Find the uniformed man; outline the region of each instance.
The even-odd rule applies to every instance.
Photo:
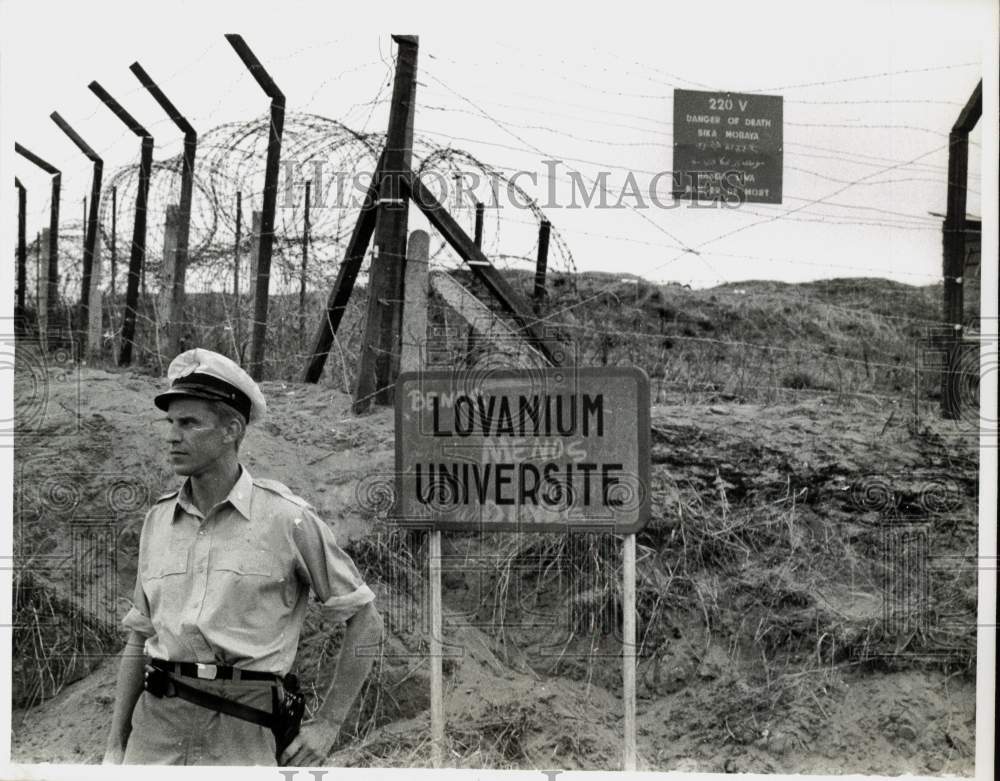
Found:
[[[169,390],[155,397],[155,405],[165,411],[169,458],[176,473],[187,478],[179,489],[160,498],[147,514],[141,533],[133,606],[123,620],[129,634],[118,672],[116,699],[104,762],[138,764],[315,765],[323,763],[370,669],[373,650],[381,640],[382,621],[373,604],[374,595],[324,523],[305,502],[280,483],[253,477],[237,458],[246,425],[262,420],[267,406],[258,385],[230,359],[202,348],[181,353],[168,367]],[[284,679],[293,664],[310,590],[328,614],[348,622],[333,680],[313,721],[306,722],[279,758],[275,756],[276,733],[270,720],[289,700]]]

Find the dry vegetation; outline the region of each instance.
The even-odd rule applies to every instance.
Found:
[[[973,441],[943,427],[935,415],[935,378],[918,376],[914,408],[913,343],[925,336],[939,291],[876,280],[837,280],[800,285],[753,281],[703,291],[584,274],[551,280],[550,320],[574,336],[582,364],[637,364],[650,375],[655,397],[652,419],[652,522],[638,537],[640,750],[647,768],[805,772],[971,772],[974,704],[978,463]],[[615,538],[590,534],[455,535],[446,535],[445,587],[446,635],[463,653],[446,659],[449,764],[462,767],[618,767],[621,602],[619,546]],[[347,547],[379,594],[389,632],[359,702],[345,727],[331,764],[398,766],[429,765],[425,550],[423,533],[393,528],[369,505]],[[336,469],[340,457],[375,472],[391,457],[391,418],[369,415],[345,427],[344,375],[353,376],[352,359],[332,354],[320,388],[288,384],[300,371],[297,303],[279,300],[271,305],[276,325],[269,391],[274,414],[251,454],[274,473],[271,457],[294,445],[305,462]],[[89,671],[74,658],[117,645],[114,627],[84,622],[87,632],[69,635],[60,627],[82,611],[60,580],[23,574],[17,582],[14,687],[26,724],[46,707],[27,709]],[[297,664],[315,702],[329,681],[341,634],[310,610]],[[222,294],[190,298],[199,344],[234,354]],[[99,458],[127,424],[85,404],[80,435]],[[32,505],[21,506],[20,542],[36,552],[59,534]],[[135,521],[132,517],[119,534],[119,593],[127,593],[134,575]],[[135,372],[106,376],[143,403],[153,385]],[[360,305],[344,320],[342,355],[355,356]],[[160,373],[154,353],[143,351],[141,372]],[[294,465],[285,465],[291,486],[309,493]],[[921,550],[948,557],[948,566],[926,565]],[[19,461],[38,454],[30,448],[17,451]],[[14,745],[29,745],[24,728]],[[431,315],[446,324],[440,306]]]

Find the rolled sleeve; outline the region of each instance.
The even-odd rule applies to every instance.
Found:
[[[336,621],[345,621],[352,617],[361,607],[374,601],[375,595],[367,585],[362,583],[359,588],[349,594],[341,596],[332,596],[322,602],[323,609]]]
[[[294,525],[293,538],[303,575],[325,612],[336,621],[345,621],[352,617],[358,610],[375,599],[375,595],[365,583],[352,559],[341,549],[329,527],[312,512],[306,512]]]
[[[125,628],[147,637],[154,635],[155,631],[149,615],[149,609],[147,600],[141,584],[141,576],[137,575],[137,579],[134,591],[132,606],[125,616],[122,621]]]
[[[148,638],[156,633],[149,616],[142,614],[134,605],[124,617],[122,622],[125,628],[135,632]]]

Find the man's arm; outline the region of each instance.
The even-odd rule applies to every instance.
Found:
[[[317,713],[317,718],[339,729],[358,695],[372,667],[375,655],[370,652],[361,655],[357,650],[363,647],[373,648],[381,639],[383,628],[382,618],[373,603],[368,603],[348,620],[332,682]]]
[[[122,653],[117,677],[115,703],[104,759],[105,764],[120,764],[123,760],[125,748],[131,728],[131,718],[135,704],[143,690],[144,674],[144,636],[131,630]]]
[[[383,629],[383,620],[372,602],[361,607],[348,621],[332,681],[319,708],[316,721],[304,725],[299,734],[285,750],[282,755],[282,764],[301,766],[317,765],[324,761],[336,740],[343,722],[361,690],[374,661],[374,654],[357,654],[357,649],[366,646],[375,646],[380,642]]]

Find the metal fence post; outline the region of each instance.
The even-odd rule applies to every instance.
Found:
[[[18,191],[18,208],[16,284],[15,309],[15,333],[23,333],[23,319],[25,311],[26,254],[26,206],[27,196],[26,189],[19,179],[15,175],[15,186]]]
[[[147,206],[154,140],[147,130],[140,124],[95,81],[91,81],[89,88],[141,141],[139,184],[136,201],[125,309],[122,330],[122,342],[118,361],[119,365],[130,365],[132,360],[132,350],[135,331],[139,284],[144,265],[146,234]]]
[[[944,221],[943,318],[952,331],[945,336],[946,356],[941,385],[942,415],[947,419],[958,419],[960,415],[960,368],[964,320],[964,276],[969,134],[977,123],[982,113],[982,81],[980,81],[959,116],[949,135],[949,151],[946,216]]]
[[[50,115],[53,120],[93,164],[90,206],[85,233],[79,312],[79,330],[80,338],[78,357],[86,352],[87,323],[89,319],[89,299],[94,249],[98,227],[98,215],[103,165],[103,161],[96,153],[56,111]]]
[[[540,311],[546,294],[547,257],[550,234],[550,222],[546,219],[542,219],[539,230],[538,249],[533,295],[534,301],[534,310],[537,315]]]
[[[55,313],[58,299],[58,230],[61,189],[61,171],[18,143],[15,143],[15,151],[52,176],[51,183],[50,214],[48,233],[48,254],[47,282],[44,296],[46,303],[46,313]],[[43,346],[47,348],[48,316],[41,318],[42,308],[39,304],[37,308],[39,316],[38,324]],[[36,294],[41,301],[41,292],[36,290]],[[40,254],[41,237],[37,249]]]
[[[249,372],[253,378],[259,380],[263,377],[265,354],[270,269],[274,235],[274,221],[277,195],[279,166],[285,107],[285,97],[241,36],[236,34],[226,34],[226,38],[265,93],[271,98],[270,115],[270,128],[266,162],[255,298],[251,353]]]
[[[181,185],[172,289],[170,293],[168,334],[171,354],[176,354],[179,350],[180,334],[185,294],[185,278],[188,260],[194,169],[197,146],[197,133],[187,120],[161,90],[138,62],[134,62],[129,68],[184,135],[184,150],[182,160]]]
[[[477,249],[481,250],[482,246],[484,222],[484,213],[485,207],[482,202],[477,202],[475,206],[474,243]]]

